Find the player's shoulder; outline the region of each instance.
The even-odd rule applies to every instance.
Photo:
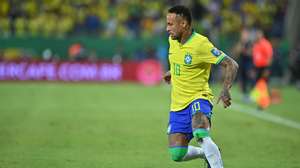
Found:
[[[206,43],[210,43],[209,39],[207,37],[196,32],[194,32],[194,41],[193,39],[194,43],[199,43],[197,44],[201,43],[200,44]]]

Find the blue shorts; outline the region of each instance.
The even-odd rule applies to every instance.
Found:
[[[199,112],[202,113],[207,116],[210,121],[211,118],[213,105],[207,100],[203,99],[198,99],[196,100],[195,100],[191,103],[184,109],[179,111],[173,112],[175,111],[171,111],[169,117],[168,134],[179,133],[183,133],[187,135],[189,140],[193,138],[192,121],[192,117],[195,113]]]

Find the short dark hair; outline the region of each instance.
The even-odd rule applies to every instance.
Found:
[[[175,13],[175,14],[180,16],[184,18],[188,23],[190,26],[192,22],[192,16],[190,10],[186,7],[182,5],[178,5],[176,6],[171,7],[168,11],[168,13]]]

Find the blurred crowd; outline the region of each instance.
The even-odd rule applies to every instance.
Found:
[[[119,0],[29,0],[25,1],[13,0],[1,0],[0,3],[1,8],[0,15],[0,23],[2,36],[12,35],[21,36],[32,36],[41,35],[46,37],[53,36],[61,37],[80,33],[103,36],[138,36],[136,35],[150,36],[156,32],[162,31],[164,26],[163,17],[163,12],[165,9],[165,4],[157,0],[153,1],[147,1],[135,0],[131,1]]]
[[[286,1],[282,0],[167,0],[163,1],[159,0],[153,0],[149,1],[143,0],[50,0],[28,0],[24,1],[16,0],[0,0],[0,30],[1,36],[8,36],[12,35],[19,36],[35,36],[39,35],[47,37],[52,36],[62,37],[74,34],[84,33],[102,36],[111,36],[132,37],[141,36],[141,37],[164,33],[165,25],[165,13],[170,6],[176,4],[184,4],[188,6],[192,9],[196,27],[202,32],[206,33],[210,33],[216,37],[219,33],[232,33],[238,32],[243,26],[259,26],[265,30],[268,30],[274,36],[282,36],[282,31],[283,19],[286,8]]]
[[[264,36],[270,43],[272,47],[272,58],[268,67],[271,76],[283,79],[288,74],[291,81],[298,81],[300,86],[299,68],[300,53],[299,49],[290,50],[285,38],[284,31],[288,0],[167,0],[163,1],[159,0],[84,0],[28,0],[24,1],[16,0],[0,0],[0,38],[19,37],[25,37],[64,38],[81,35],[103,38],[115,37],[127,39],[133,39],[138,38],[145,39],[156,36],[166,39],[165,24],[165,16],[168,8],[175,4],[183,4],[187,6],[192,10],[194,28],[200,33],[208,36],[214,44],[224,50],[240,63],[246,70],[241,73],[240,80],[243,84],[248,77],[253,72],[247,71],[253,68],[253,54],[252,50],[257,38],[257,32],[262,32]],[[138,60],[142,60],[150,57],[159,59],[167,70],[167,50],[168,46],[159,46],[156,48],[141,48],[136,51],[133,57]],[[97,60],[97,53],[88,50],[83,43],[74,43],[67,48],[70,60],[81,60],[85,58],[86,53],[89,53],[88,60]],[[115,47],[115,53],[112,57],[112,62],[121,62],[124,57],[123,51],[126,45]],[[55,55],[55,51],[45,48],[42,57],[45,60],[49,60]],[[10,51],[10,55],[19,55],[14,51]],[[25,53],[25,59],[29,58],[28,54]],[[247,90],[244,85],[243,90]]]

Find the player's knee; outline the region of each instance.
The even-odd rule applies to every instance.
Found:
[[[182,161],[182,160],[186,154],[187,153],[187,149],[189,148],[186,147],[173,147],[169,148],[169,150],[172,160],[178,162]]]
[[[193,136],[198,139],[205,138],[203,137],[208,137],[209,135],[209,131],[206,129],[202,128],[198,128],[193,131]]]
[[[209,128],[210,126],[210,118],[203,113],[201,112],[197,112],[193,114],[192,123],[192,128]],[[209,115],[211,114],[206,114]]]

